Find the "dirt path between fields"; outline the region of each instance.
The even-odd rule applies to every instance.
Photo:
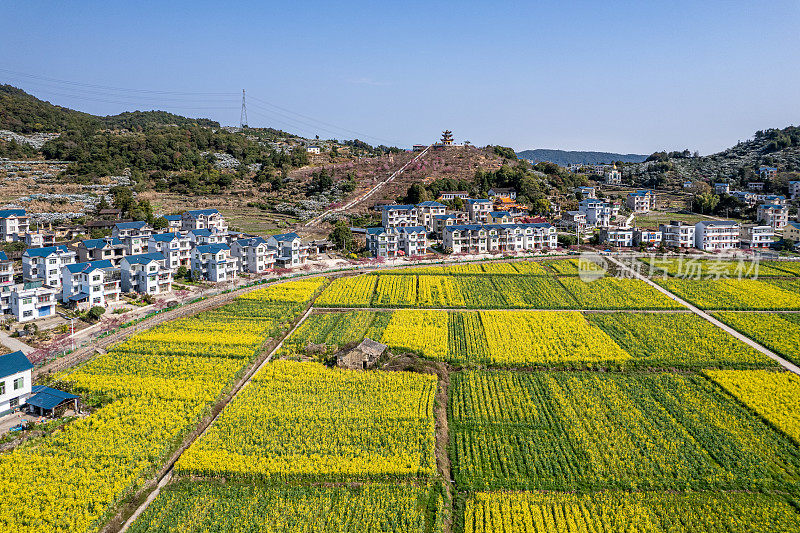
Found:
[[[437,381],[437,387],[434,412],[435,424],[435,452],[438,472],[442,477],[445,494],[445,504],[450,510],[444,518],[444,533],[450,533],[452,529],[452,516],[453,486],[449,453],[449,422],[447,412],[449,398],[450,376],[448,366],[441,363],[436,365]]]

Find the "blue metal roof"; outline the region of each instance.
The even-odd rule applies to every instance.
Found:
[[[5,252],[0,251],[0,261],[8,261],[8,258]]]
[[[415,207],[414,205],[406,204],[396,204],[394,205],[385,205],[380,208],[383,210],[410,210],[414,208]]]
[[[149,263],[153,261],[164,261],[165,259],[161,253],[157,252],[151,252],[147,253],[139,254],[134,255],[126,256],[122,259],[128,262],[128,264],[145,264]]]
[[[147,221],[134,221],[130,222],[121,222],[114,225],[118,229],[141,229],[147,225]]]
[[[763,208],[769,208],[780,209],[784,209],[787,207],[782,205],[776,204],[764,204],[758,207]]]
[[[32,396],[25,402],[29,405],[33,405],[46,410],[52,410],[63,402],[79,398],[79,396],[45,386],[37,385],[32,387]]]
[[[211,236],[212,232],[208,229],[202,228],[204,229],[194,229],[190,231],[190,234],[192,234],[196,236]]]
[[[228,244],[220,243],[213,244],[203,245],[195,247],[195,249],[200,253],[213,253],[215,254],[222,250],[229,250]]]
[[[510,213],[507,211],[494,211],[489,214],[493,217],[497,217],[510,216]]]
[[[181,220],[181,216],[179,215],[164,215],[163,219],[164,218],[168,221],[172,221],[172,222]]]
[[[17,209],[8,209],[0,210],[0,218],[8,218],[12,216],[16,216],[18,217],[26,215],[26,210],[21,208]]]
[[[399,231],[405,233],[426,233],[427,229],[423,226],[405,226],[407,227],[402,227],[398,228]]]
[[[367,233],[371,235],[378,235],[386,232],[386,228],[380,226],[378,227],[371,227],[366,229]]]
[[[81,292],[76,294],[69,297],[68,300],[73,302],[77,302],[87,300],[90,296],[91,295],[87,292],[83,291]]]
[[[96,239],[91,239],[82,241],[82,243],[86,249],[101,249],[107,246],[121,246],[124,244],[117,238],[116,237],[109,239],[104,238]]]
[[[262,244],[266,244],[266,241],[261,237],[251,237],[249,238],[245,238],[236,240],[236,242],[239,246],[246,247],[254,247]]]
[[[292,232],[289,233],[273,235],[270,237],[273,238],[278,242],[291,241],[297,239],[299,239],[299,237],[296,233]]]
[[[0,355],[0,377],[4,377],[28,370],[34,367],[22,351],[17,351],[8,354]]]
[[[416,205],[423,207],[446,207],[445,205],[435,201],[425,201],[418,204]]]
[[[98,269],[110,268],[114,268],[112,263],[108,260],[99,260],[97,261],[91,261],[66,265],[65,267],[70,273],[74,274],[83,272],[87,272]]]
[[[196,210],[190,210],[183,213],[191,216],[196,217],[202,215],[206,215],[206,216],[214,214],[219,214],[219,211],[216,209],[200,209]]]
[[[164,233],[152,235],[150,238],[157,242],[170,242],[173,240],[181,237],[180,233],[174,232],[172,233]]]
[[[490,200],[486,199],[469,199],[468,198],[467,203],[471,204],[480,203],[492,203]]]
[[[25,251],[24,254],[30,257],[46,257],[55,253],[64,253],[68,251],[67,247],[63,245],[57,245],[59,246],[54,246],[38,248],[30,248]]]

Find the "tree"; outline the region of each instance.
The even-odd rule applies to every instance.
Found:
[[[177,269],[175,274],[175,278],[178,279],[186,279],[189,271],[185,265],[180,265]]]
[[[163,216],[157,218],[153,221],[152,225],[155,230],[160,230],[168,228],[169,224],[168,220]]]
[[[422,184],[416,183],[410,186],[406,196],[405,201],[410,204],[417,204],[429,200],[428,191]]]
[[[557,237],[558,244],[562,246],[570,246],[578,244],[578,240],[577,236],[568,234],[558,234]]]
[[[693,200],[693,210],[702,213],[711,213],[719,202],[719,197],[710,193],[702,193],[695,196]]]
[[[329,235],[329,239],[333,242],[337,249],[344,251],[348,251],[354,249],[355,243],[352,232],[348,226],[344,221],[337,221],[333,230]]]
[[[105,308],[101,306],[93,306],[87,313],[87,317],[91,320],[95,321],[99,319],[105,312]]]
[[[550,202],[545,198],[538,198],[532,203],[531,209],[534,214],[541,215],[548,215],[550,212]]]
[[[133,194],[130,188],[122,186],[114,186],[109,191],[113,199],[113,204],[115,208],[122,210],[123,213],[128,213],[134,207],[135,201]]]

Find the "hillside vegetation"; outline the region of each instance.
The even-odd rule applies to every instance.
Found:
[[[529,160],[535,162],[547,162],[554,163],[561,166],[566,166],[572,164],[584,164],[588,165],[599,164],[609,164],[620,161],[627,163],[639,163],[647,160],[647,155],[631,154],[624,154],[604,152],[586,151],[570,151],[547,149],[534,149],[517,152],[517,156],[521,159]]]

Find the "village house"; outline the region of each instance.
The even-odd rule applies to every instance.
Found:
[[[795,242],[795,243],[800,242],[800,222],[790,221],[792,222],[788,222],[784,229],[783,238]]]
[[[584,199],[579,204],[579,211],[585,215],[587,225],[600,228],[609,227],[614,213],[614,208],[612,204],[607,203],[602,200],[592,199]]]
[[[561,224],[564,228],[572,230],[582,234],[587,226],[587,220],[586,213],[581,211],[568,211],[563,213],[561,219]]]
[[[740,226],[737,222],[720,220],[708,220],[699,222],[695,224],[695,248],[705,251],[716,251],[733,249],[739,247],[739,240]]]
[[[98,260],[62,266],[62,288],[61,300],[66,304],[82,309],[86,309],[97,306],[106,307],[120,300],[121,289],[120,285],[121,279],[120,269],[108,260]]]
[[[631,228],[604,228],[600,230],[599,237],[601,243],[616,247],[631,247],[634,243],[634,230]]]
[[[0,355],[0,415],[5,415],[24,405],[31,392],[32,382],[32,372],[33,366],[22,351],[16,351],[11,353]]]
[[[642,245],[649,246],[657,246],[661,244],[663,237],[662,232],[657,230],[635,228],[633,232],[633,245],[638,246]]]
[[[226,238],[227,233],[216,232],[208,229],[195,229],[188,232],[186,236],[187,236],[190,242],[191,246],[196,246],[201,245],[227,243]]]
[[[434,231],[438,239],[442,239],[443,232],[445,227],[459,223],[458,218],[456,214],[452,214],[438,215],[434,217]]]
[[[276,265],[280,267],[289,268],[305,264],[308,257],[308,247],[302,245],[300,237],[295,232],[273,235],[266,240],[269,247],[277,251]]]
[[[13,285],[14,281],[14,274],[13,261],[9,260],[5,252],[0,251],[0,287],[6,286]]]
[[[173,278],[172,271],[166,264],[166,260],[162,254],[157,252],[148,253],[126,256],[122,259],[120,270],[121,278],[121,292],[132,292],[155,295],[171,292]]]
[[[713,187],[714,193],[719,195],[722,194],[730,194],[730,184],[726,182],[714,182]]]
[[[770,226],[775,230],[782,230],[788,222],[788,207],[783,205],[775,204],[765,204],[757,206],[757,221]]]
[[[529,224],[495,224],[487,225],[475,224],[457,225],[449,226],[444,229],[443,247],[453,253],[478,253],[516,251],[540,251],[557,247],[557,234],[555,228],[547,223],[533,223]]]
[[[412,227],[393,227],[389,228],[379,227],[367,229],[367,248],[375,257],[390,258],[401,256],[412,256],[425,254],[428,246],[427,237],[427,229],[421,225]]]
[[[2,288],[2,307],[3,313],[10,313],[20,322],[26,322],[55,315],[56,301],[59,289],[44,284],[42,280],[38,279]]]
[[[225,232],[229,229],[227,223],[220,213],[217,209],[199,209],[184,212],[181,216],[181,231],[190,231],[196,229],[206,229],[215,230],[219,232]]]
[[[126,246],[119,238],[113,237],[106,237],[98,239],[92,239],[81,241],[77,247],[78,258],[79,262],[83,262],[108,260],[115,266],[119,266],[126,251]]]
[[[231,246],[231,255],[239,259],[239,267],[242,272],[258,274],[266,272],[274,268],[278,250],[270,248],[265,240],[259,236],[234,240]]]
[[[593,199],[597,199],[596,192],[596,188],[592,186],[579,186],[572,190],[577,194],[579,194],[583,197],[580,199],[586,198]]]
[[[451,201],[457,198],[461,198],[459,199],[465,200],[469,198],[469,193],[466,191],[442,191],[439,196],[438,201]]]
[[[773,228],[768,225],[751,225],[743,225],[740,230],[740,240],[742,248],[767,248],[772,244],[775,233]]]
[[[662,242],[666,247],[686,249],[687,248],[693,248],[695,245],[695,226],[681,221],[672,221],[668,224],[659,224],[659,230],[662,234]]]
[[[436,201],[426,201],[417,204],[417,224],[425,227],[430,232],[435,231],[435,217],[445,215],[446,206]]]
[[[797,200],[800,195],[800,181],[789,181],[788,186],[788,190],[791,200]]]
[[[191,244],[188,238],[176,232],[151,235],[148,244],[148,252],[158,252],[166,259],[166,267],[174,271],[181,266],[189,267]]]
[[[489,214],[493,209],[493,203],[487,199],[468,199],[466,202],[469,219],[470,223],[479,223],[483,224],[488,222]]]
[[[487,223],[492,224],[508,224],[513,222],[513,219],[511,215],[508,211],[491,211],[487,218]]]
[[[163,217],[167,222],[167,228],[161,232],[176,232],[181,230],[182,224],[182,219],[181,215],[166,215]]]
[[[516,190],[512,188],[502,188],[497,187],[489,189],[488,193],[489,199],[503,198],[507,198],[512,200],[516,200],[517,194]]]
[[[759,167],[758,172],[760,178],[768,180],[774,179],[777,175],[777,171],[778,171],[777,167],[763,166],[763,165]]]
[[[234,280],[236,278],[238,269],[238,260],[230,255],[230,247],[226,244],[210,244],[197,246],[192,249],[192,253],[191,266],[192,276],[212,282],[221,282]]]
[[[392,227],[419,226],[419,212],[416,205],[404,204],[398,205],[388,205],[382,206],[381,210],[382,226],[387,228]]]
[[[627,195],[626,206],[635,213],[645,213],[656,208],[656,194],[649,190],[638,190]]]
[[[29,232],[24,235],[24,243],[29,248],[45,247],[54,246],[56,241],[56,236],[54,232],[49,232],[39,229],[33,232]]]
[[[29,232],[29,218],[26,213],[26,209],[4,209],[0,211],[0,238],[4,242],[10,242],[20,240],[20,235]]]
[[[765,182],[748,182],[747,185],[748,190],[753,191],[760,191],[764,189]]]
[[[135,221],[131,222],[117,222],[112,229],[112,237],[121,238],[129,236],[137,236],[142,235],[149,236],[154,232],[153,228],[145,221]]]
[[[23,270],[23,279],[26,281],[40,280],[46,285],[57,288],[61,288],[61,270],[63,266],[76,263],[76,253],[67,249],[66,246],[59,245],[57,246],[27,249],[23,254],[22,258]]]

